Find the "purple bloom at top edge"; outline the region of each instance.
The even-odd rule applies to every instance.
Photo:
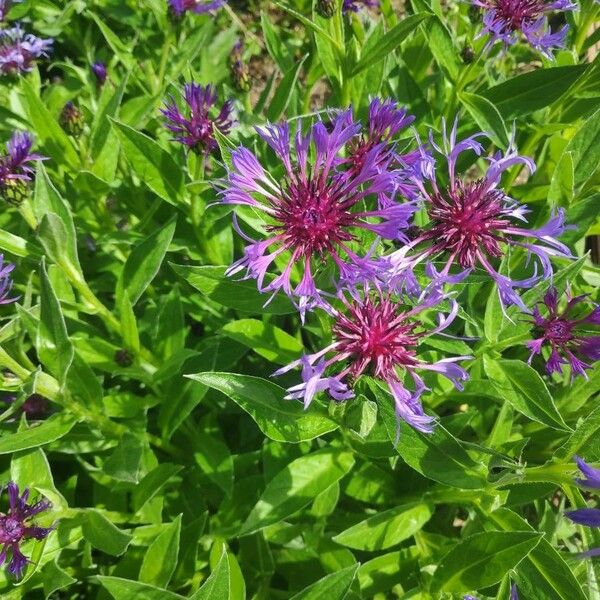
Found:
[[[214,87],[210,85],[204,86],[193,83],[188,83],[184,85],[183,96],[185,107],[181,110],[174,97],[170,96],[161,112],[166,120],[165,126],[175,135],[174,139],[195,152],[209,154],[217,149],[218,145],[214,137],[213,127],[217,128],[222,134],[227,135],[235,123],[232,117],[233,109],[233,104],[231,100],[225,101],[216,116],[210,115],[217,101],[217,93]]]
[[[103,85],[107,78],[107,69],[106,65],[102,62],[97,61],[91,65],[91,69],[99,85]]]
[[[226,4],[226,0],[210,0],[206,1],[202,0],[168,0],[169,7],[175,16],[179,17],[189,11],[199,14],[202,14],[217,10]]]
[[[283,168],[283,176],[272,174],[265,170],[258,158],[248,148],[240,147],[232,153],[232,168],[221,183],[221,203],[248,206],[265,213],[269,223],[264,229],[264,240],[255,240],[243,232],[236,217],[233,224],[236,230],[248,243],[243,257],[230,266],[229,274],[245,271],[247,277],[256,278],[260,291],[270,293],[282,290],[289,296],[303,315],[306,310],[327,304],[315,281],[316,272],[328,265],[333,268],[338,287],[351,286],[376,279],[385,265],[380,259],[372,257],[374,246],[359,257],[352,245],[361,230],[375,234],[375,243],[378,238],[400,239],[416,208],[414,203],[389,201],[398,191],[398,167],[388,139],[380,139],[364,148],[359,161],[347,161],[342,158],[367,139],[361,136],[361,127],[349,110],[334,113],[327,124],[318,120],[304,135],[300,130],[292,137],[288,122],[256,129],[275,153]],[[266,282],[267,273],[272,269],[278,274],[273,281]],[[356,210],[364,201],[366,209]],[[299,281],[295,284],[291,281],[297,276]]]
[[[410,242],[387,257],[390,262],[389,284],[401,289],[414,280],[413,269],[421,263],[427,264],[426,272],[432,279],[432,287],[461,281],[476,267],[484,269],[496,284],[502,307],[515,304],[528,311],[516,290],[532,288],[539,280],[538,267],[545,279],[551,278],[553,271],[551,261],[552,257],[573,258],[569,248],[556,239],[566,230],[564,209],[557,209],[546,224],[538,228],[527,228],[525,215],[529,212],[526,207],[507,195],[499,186],[502,172],[515,165],[524,165],[531,173],[536,167],[531,159],[518,155],[512,143],[504,154],[499,153],[487,159],[490,165],[480,178],[467,177],[456,172],[458,158],[464,151],[470,151],[481,157],[484,148],[477,139],[488,135],[482,132],[457,142],[457,120],[449,135],[443,122],[443,145],[438,147],[430,134],[430,146],[444,158],[447,165],[449,185],[443,188],[437,183],[436,159],[421,146],[421,176],[412,177],[424,199],[429,222],[418,231]],[[499,273],[495,264],[503,258],[509,248],[523,248],[534,259],[532,275],[521,281]],[[439,271],[431,264],[432,260],[440,260],[443,265]],[[452,271],[457,266],[462,272]]]
[[[46,528],[31,524],[30,520],[37,515],[51,507],[51,503],[46,500],[41,500],[33,504],[28,504],[30,490],[26,487],[21,495],[19,495],[19,487],[13,482],[9,482],[7,486],[9,501],[9,509],[6,513],[0,513],[0,545],[2,549],[0,553],[0,565],[8,561],[8,572],[17,579],[21,577],[28,561],[27,557],[21,551],[20,544],[27,539],[43,540],[52,531],[53,527]]]
[[[555,373],[562,374],[563,365],[570,365],[572,378],[578,375],[587,378],[586,369],[592,367],[590,363],[600,359],[600,336],[591,334],[591,330],[600,326],[600,306],[597,305],[592,309],[575,317],[575,312],[581,312],[580,304],[586,300],[586,295],[572,296],[568,290],[566,294],[566,302],[563,308],[559,308],[559,297],[557,288],[550,288],[539,305],[544,306],[546,310],[544,316],[536,304],[531,317],[539,337],[526,343],[531,352],[529,364],[536,354],[541,354],[543,348],[547,346],[550,350],[550,355],[546,362],[546,371],[550,374]]]
[[[450,380],[461,391],[462,383],[468,379],[468,373],[456,363],[473,358],[467,355],[447,358],[432,363],[425,361],[417,355],[417,348],[424,338],[442,331],[452,323],[458,311],[458,305],[452,301],[449,314],[438,313],[438,326],[432,326],[425,323],[419,314],[436,306],[444,297],[436,293],[414,305],[405,307],[389,294],[378,291],[369,291],[366,286],[361,292],[355,291],[349,296],[340,293],[341,308],[331,310],[335,321],[332,330],[333,343],[313,354],[306,355],[274,373],[280,375],[298,367],[302,368],[302,383],[289,388],[286,399],[302,400],[305,408],[309,407],[318,391],[326,391],[334,400],[343,401],[355,396],[349,386],[363,374],[369,374],[385,383],[393,397],[398,424],[398,435],[401,421],[424,433],[431,433],[435,419],[424,412],[420,399],[424,391],[429,390],[418,372],[429,371],[440,373]],[[404,383],[407,378],[411,384]]]
[[[574,10],[577,5],[567,0],[556,0],[552,2],[546,2],[542,0],[471,0],[474,5],[483,9],[483,23],[484,27],[480,35],[489,34],[490,38],[487,47],[491,47],[495,42],[499,41],[506,46],[516,43],[519,38],[519,34],[534,48],[548,58],[552,58],[552,49],[563,47],[568,28],[568,24],[553,33],[550,29],[548,22],[548,15],[554,11],[563,11]]]
[[[357,12],[363,8],[375,8],[379,6],[379,0],[343,0],[342,9],[343,14],[346,14],[350,12]]]
[[[13,75],[31,71],[35,60],[41,57],[47,57],[53,43],[51,39],[41,39],[32,34],[25,33],[18,23],[15,27],[7,29],[0,29],[0,74],[7,75]]]

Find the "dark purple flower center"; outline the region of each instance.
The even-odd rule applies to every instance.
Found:
[[[562,346],[573,339],[573,322],[562,318],[556,318],[546,322],[543,327],[544,329],[545,337],[550,341]]]
[[[319,256],[333,252],[340,243],[352,240],[353,236],[345,230],[356,222],[357,218],[336,197],[335,189],[330,189],[326,184],[310,181],[290,182],[286,191],[282,191],[282,198],[275,207],[275,218],[281,224],[272,226],[269,229],[282,235],[285,245],[302,257]]]
[[[489,256],[500,257],[502,253],[499,243],[503,240],[498,230],[508,225],[508,221],[502,216],[504,194],[498,190],[489,190],[486,182],[480,180],[468,183],[456,181],[454,189],[448,188],[444,193],[433,193],[427,211],[432,224],[422,238],[433,240],[435,251],[446,251],[456,257],[462,267],[474,267],[477,261],[477,254],[480,250]]]
[[[358,377],[370,364],[374,375],[386,379],[397,379],[395,367],[412,366],[416,365],[415,351],[420,335],[415,333],[416,323],[407,322],[407,314],[398,310],[397,306],[388,297],[375,300],[369,299],[360,304],[349,304],[345,313],[339,315],[333,329],[333,335],[338,344],[337,350],[340,354],[348,355],[352,362],[348,370],[353,377]]]
[[[491,4],[496,13],[498,20],[502,20],[510,30],[519,30],[524,22],[528,23],[536,19],[544,10],[544,2],[540,0],[492,0]]]
[[[15,516],[10,516],[0,517],[0,544],[18,542],[23,536],[25,529],[22,519]]]

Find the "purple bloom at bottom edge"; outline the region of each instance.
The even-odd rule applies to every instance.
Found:
[[[30,490],[26,487],[20,496],[18,485],[10,481],[7,486],[9,501],[9,508],[6,514],[0,512],[0,565],[8,561],[8,570],[10,574],[17,578],[21,577],[28,561],[27,557],[21,552],[20,545],[24,540],[31,539],[42,540],[52,531],[53,527],[42,527],[29,523],[30,519],[51,507],[51,503],[45,499],[28,505]]]

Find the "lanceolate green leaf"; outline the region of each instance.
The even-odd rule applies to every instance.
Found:
[[[308,55],[306,55],[287,71],[276,89],[270,104],[266,112],[268,120],[273,122],[279,120],[289,103],[295,90],[297,80],[301,69]]]
[[[98,576],[97,578],[100,583],[110,594],[114,600],[154,600],[184,600],[185,597],[163,589],[147,584],[123,578],[110,576]]]
[[[19,451],[46,445],[63,437],[73,428],[77,421],[75,417],[67,413],[59,413],[52,416],[40,424],[30,425],[28,429],[22,430],[16,433],[11,433],[0,436],[0,454],[10,454]]]
[[[235,402],[253,418],[264,434],[275,441],[295,443],[316,438],[336,429],[338,425],[314,405],[306,412],[298,401],[284,400],[285,390],[275,384],[260,378],[230,373],[199,373],[194,375],[186,375],[191,379],[218,390],[225,394]]]
[[[355,578],[359,565],[355,564],[337,572],[327,575],[312,585],[293,596],[290,600],[320,600],[324,598],[328,600],[344,600]]]
[[[230,573],[228,556],[226,551],[224,550],[215,568],[199,590],[190,596],[190,600],[211,600],[216,599],[229,600],[230,596]]]

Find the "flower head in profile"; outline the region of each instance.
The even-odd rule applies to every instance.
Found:
[[[102,62],[98,61],[91,64],[91,70],[97,81],[98,85],[102,86],[106,82],[107,76],[107,66]]]
[[[419,431],[430,433],[433,429],[434,417],[425,414],[420,399],[424,391],[428,389],[420,375],[419,371],[432,371],[440,373],[453,382],[457,389],[462,389],[462,382],[468,379],[468,373],[456,363],[472,357],[462,356],[447,358],[431,363],[420,358],[417,353],[418,347],[424,338],[446,329],[453,322],[459,307],[454,302],[448,315],[439,312],[437,327],[427,326],[420,315],[441,301],[439,296],[424,300],[413,307],[403,308],[391,295],[380,292],[365,292],[348,297],[341,295],[342,307],[334,312],[333,343],[313,354],[307,355],[275,373],[280,375],[296,367],[302,367],[302,383],[288,389],[288,399],[299,399],[303,401],[304,407],[308,408],[317,392],[327,391],[332,398],[339,401],[347,400],[354,395],[348,386],[363,374],[369,374],[385,383],[393,397],[398,423],[403,420]]]
[[[390,281],[399,288],[411,284],[414,280],[413,269],[420,263],[427,263],[426,272],[433,280],[431,285],[436,286],[448,282],[458,282],[477,266],[482,269],[496,282],[502,306],[515,304],[528,311],[515,289],[532,287],[539,280],[538,265],[546,279],[552,277],[551,257],[572,258],[570,250],[557,239],[565,229],[565,212],[559,208],[546,224],[538,228],[527,228],[525,215],[529,212],[526,207],[510,197],[499,186],[502,173],[510,167],[520,164],[532,171],[536,168],[531,159],[518,155],[512,143],[504,154],[499,153],[488,159],[489,165],[482,177],[472,179],[457,173],[457,160],[464,151],[471,151],[480,156],[484,149],[477,139],[487,134],[480,133],[457,142],[457,121],[448,136],[443,122],[443,147],[438,146],[430,138],[430,145],[447,160],[448,186],[438,184],[435,158],[426,154],[424,148],[421,162],[422,178],[415,176],[414,181],[421,191],[429,220],[408,244],[390,255],[391,264]],[[533,259],[533,275],[521,281],[499,273],[496,265],[511,248],[525,250]],[[439,271],[429,262],[436,259],[443,265]],[[453,267],[463,269],[461,273],[453,272]]]
[[[28,504],[30,492],[27,487],[19,496],[19,487],[13,482],[9,482],[7,488],[9,503],[9,509],[6,514],[0,512],[0,565],[8,561],[8,572],[16,578],[21,577],[28,561],[27,557],[21,552],[20,545],[28,539],[42,540],[52,531],[52,527],[47,528],[38,526],[31,523],[32,518],[51,507],[51,503],[46,500],[40,500],[33,504]]]
[[[568,290],[566,294],[566,303],[562,309],[559,306],[559,298],[557,288],[551,288],[545,295],[541,304],[545,309],[544,315],[536,304],[533,310],[532,320],[539,337],[528,342],[527,347],[531,350],[530,363],[536,354],[541,354],[543,348],[547,347],[550,351],[546,364],[546,371],[550,374],[555,373],[562,374],[564,365],[570,365],[572,378],[580,374],[587,378],[585,370],[591,367],[590,363],[600,359],[600,336],[591,334],[590,329],[600,326],[600,306],[596,306],[575,318],[575,314],[586,299],[585,295],[572,297]]]
[[[568,25],[564,25],[559,31],[551,32],[548,22],[548,15],[554,11],[574,10],[577,6],[569,0],[556,0],[549,2],[542,0],[472,0],[473,4],[483,9],[484,13],[483,18],[484,28],[481,35],[489,34],[490,38],[487,47],[491,46],[498,41],[507,46],[515,44],[520,37],[524,38],[531,46],[549,58],[552,58],[552,49],[563,47],[565,37],[568,31]]]
[[[217,102],[217,93],[213,86],[209,85],[205,86],[193,83],[189,83],[184,86],[183,98],[186,106],[182,111],[172,95],[161,111],[166,120],[166,128],[175,135],[174,139],[184,145],[189,149],[200,154],[209,154],[217,149],[218,145],[214,137],[213,126],[225,135],[229,133],[234,123],[232,118],[233,106],[232,101],[226,101],[216,115],[211,114],[213,108]]]
[[[19,24],[14,27],[6,29],[0,29],[0,74],[7,75],[14,75],[31,71],[35,60],[41,57],[47,57],[53,43],[51,39],[41,39],[32,34],[26,34],[21,28]]]
[[[388,203],[384,206],[378,205],[379,195],[394,192],[395,175],[390,165],[391,158],[383,144],[377,144],[366,151],[359,167],[345,166],[340,158],[348,153],[361,129],[349,110],[336,114],[327,127],[322,121],[316,122],[304,136],[299,130],[291,144],[289,124],[285,123],[258,128],[258,132],[275,153],[283,168],[283,175],[273,175],[264,168],[256,156],[244,146],[232,152],[232,168],[223,183],[222,200],[224,204],[244,205],[264,213],[266,239],[256,241],[243,232],[235,219],[234,224],[239,234],[249,242],[242,257],[229,268],[229,275],[245,270],[247,277],[255,278],[261,291],[274,293],[281,289],[295,302],[302,313],[308,308],[324,304],[323,296],[315,281],[316,271],[326,266],[331,267],[340,285],[352,285],[373,278],[380,266],[368,248],[360,256],[352,245],[360,238],[364,246],[365,234],[370,234],[375,244],[377,238],[398,239],[416,208],[410,203]],[[272,282],[265,283],[267,271],[278,264],[283,265],[279,274]],[[300,279],[295,285],[292,280],[296,274]]]
[[[352,12],[356,13],[363,8],[375,8],[379,6],[379,0],[343,0],[342,8],[342,12],[345,14]]]
[[[19,298],[10,296],[13,284],[11,274],[15,267],[15,265],[11,263],[5,263],[3,255],[0,253],[0,305],[13,303]]]
[[[0,156],[0,197],[11,203],[19,203],[25,191],[23,187],[24,183],[32,179],[33,169],[30,163],[37,160],[44,160],[45,158],[38,154],[30,152],[34,141],[32,135],[27,132],[20,132],[18,131],[13,133],[10,140],[6,143],[6,152]]]
[[[198,14],[208,13],[220,9],[226,2],[226,0],[168,0],[169,7],[171,11],[176,17],[180,17],[189,11]]]

